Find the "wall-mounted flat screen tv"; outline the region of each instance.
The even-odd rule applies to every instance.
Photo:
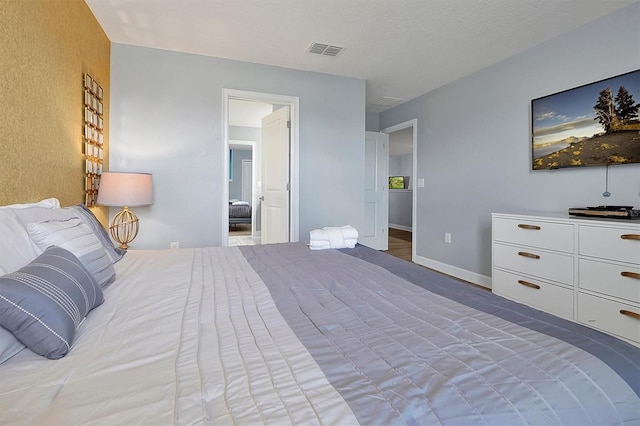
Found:
[[[409,184],[409,176],[390,176],[389,179],[389,189],[407,189]]]
[[[640,163],[640,69],[624,74],[540,98],[531,100],[532,124],[532,169],[536,170],[605,165]]]

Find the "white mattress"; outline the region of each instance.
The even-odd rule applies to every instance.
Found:
[[[116,266],[118,280],[105,290],[105,303],[90,313],[79,331],[70,353],[63,359],[51,361],[25,350],[0,367],[0,424],[254,424],[258,423],[287,424],[301,423],[356,424],[356,420],[348,405],[332,386],[282,317],[263,283],[236,248],[208,248],[155,251],[130,251]]]

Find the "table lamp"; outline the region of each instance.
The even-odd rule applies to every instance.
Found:
[[[149,205],[153,204],[152,175],[147,173],[109,172],[104,172],[101,176],[97,200],[97,205],[122,207],[122,210],[113,217],[110,227],[110,233],[114,240],[120,243],[120,248],[127,249],[129,244],[134,240],[137,235],[139,227],[139,218],[128,207],[132,207]]]

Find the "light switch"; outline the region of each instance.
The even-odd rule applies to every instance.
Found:
[[[424,187],[424,178],[419,178],[417,181],[417,186],[420,187]]]

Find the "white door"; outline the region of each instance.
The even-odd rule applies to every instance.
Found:
[[[388,174],[389,140],[388,133],[366,132],[365,137],[365,193],[364,222],[363,229],[359,231],[359,242],[364,245],[377,250],[388,250]]]
[[[276,111],[262,118],[262,189],[261,204],[261,243],[265,244],[285,242],[289,242],[289,166],[290,158],[289,135],[289,107],[287,106]]]

